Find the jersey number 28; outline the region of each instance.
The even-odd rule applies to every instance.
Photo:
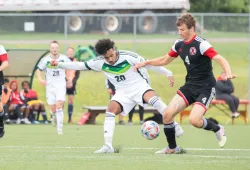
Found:
[[[55,71],[53,71],[53,76],[59,76],[59,71],[57,70]]]

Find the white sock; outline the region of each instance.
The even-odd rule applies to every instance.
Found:
[[[160,114],[163,114],[166,109],[167,109],[167,105],[164,103],[162,101],[159,97],[155,96],[153,96],[153,97],[149,99],[148,103],[152,105],[155,109],[157,109]]]
[[[63,125],[64,116],[63,111],[62,109],[58,109],[60,110],[56,110],[56,114],[57,126],[57,130],[62,131]]]
[[[112,143],[113,137],[115,126],[115,114],[110,112],[106,112],[104,124],[104,138],[105,144],[112,147]]]

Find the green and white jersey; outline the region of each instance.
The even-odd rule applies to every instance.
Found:
[[[50,66],[50,62],[53,58],[49,55],[42,58],[38,65],[38,69],[42,71],[45,71],[46,81],[46,86],[60,86],[65,85],[66,87],[66,74],[64,69],[58,68],[55,66]],[[60,54],[58,58],[56,60],[60,62],[71,62],[71,61],[67,56]]]
[[[103,71],[108,80],[115,86],[116,90],[122,89],[125,90],[129,87],[129,90],[138,88],[142,85],[148,84],[147,83],[146,77],[144,77],[142,73],[143,73],[145,68],[142,68],[137,71],[134,71],[134,66],[138,63],[145,61],[145,59],[137,54],[129,51],[118,50],[118,56],[117,60],[115,64],[111,65],[102,57],[99,57],[85,62],[85,66],[90,70],[101,71]]]

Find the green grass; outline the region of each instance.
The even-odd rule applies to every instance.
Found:
[[[185,132],[183,136],[177,140],[178,145],[188,149],[188,153],[181,155],[155,155],[154,152],[166,146],[166,140],[163,131],[157,139],[150,141],[143,138],[140,133],[140,126],[136,125],[132,126],[116,126],[114,141],[114,146],[123,146],[120,153],[105,155],[97,155],[92,153],[103,145],[103,127],[99,125],[88,125],[84,126],[70,125],[64,126],[64,135],[60,136],[56,135],[56,129],[49,125],[10,125],[6,127],[6,135],[1,139],[0,154],[0,158],[1,162],[0,167],[1,170],[32,170],[30,169],[42,170],[46,169],[50,170],[58,169],[63,170],[86,169],[97,170],[101,169],[106,170],[113,170],[118,169],[125,170],[136,170],[140,169],[149,170],[155,169],[159,170],[163,169],[180,170],[178,169],[192,170],[196,169],[203,170],[217,169],[222,170],[243,170],[250,169],[250,140],[249,135],[250,126],[235,126],[229,125],[225,127],[229,141],[224,149],[219,149],[215,136],[212,132],[197,129],[188,125],[182,126]],[[201,148],[204,150],[198,150],[194,148]]]

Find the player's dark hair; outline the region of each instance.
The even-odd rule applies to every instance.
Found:
[[[20,84],[23,86],[25,85],[23,84],[28,84],[29,88],[30,87],[30,83],[28,81],[24,81]]]
[[[100,55],[105,55],[107,52],[109,50],[115,47],[114,46],[115,43],[109,39],[101,39],[103,40],[99,40],[96,44],[95,47],[95,51]]]
[[[5,78],[4,81],[4,83],[9,83],[9,79]]]
[[[195,27],[193,28],[195,29],[196,22],[194,18],[191,14],[187,13],[186,13],[181,16],[182,17],[177,18],[176,25],[179,26],[182,24],[185,24],[189,30],[191,27]]]

